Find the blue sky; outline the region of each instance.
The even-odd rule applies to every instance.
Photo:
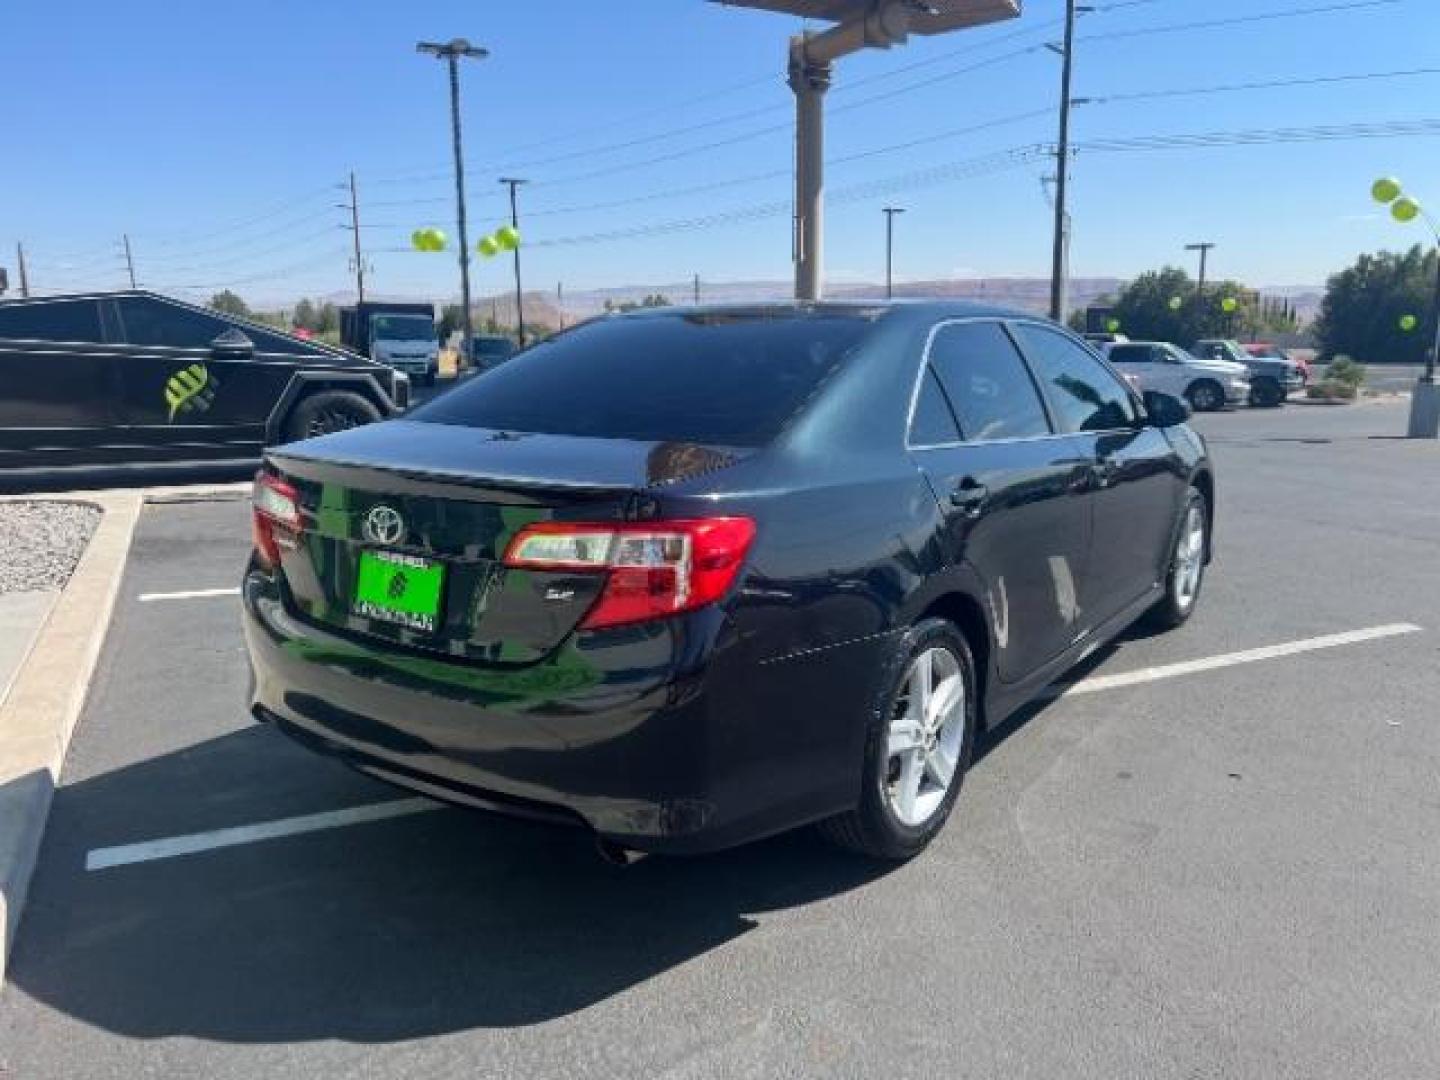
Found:
[[[445,296],[457,291],[454,256],[404,252],[412,228],[433,223],[454,232],[445,66],[413,51],[416,40],[467,36],[493,53],[462,71],[472,239],[505,219],[499,175],[515,171],[534,180],[522,193],[527,286],[580,288],[689,279],[788,279],[792,96],[783,81],[784,42],[797,20],[690,0],[445,0],[222,4],[15,0],[0,45],[7,152],[0,179],[0,264],[12,265],[14,241],[24,241],[40,288],[123,286],[119,234],[130,233],[141,283],[194,296],[224,285],[261,300],[350,287],[340,181],[357,171],[372,287],[383,293]],[[907,207],[897,231],[897,273],[903,278],[1047,274],[1050,224],[1036,160],[988,173],[965,163],[1053,139],[1059,60],[1039,46],[1054,38],[1063,0],[1027,0],[1021,20],[842,60],[829,101],[828,278],[878,280],[883,272],[883,205]],[[1185,241],[1215,240],[1213,272],[1264,285],[1317,283],[1362,250],[1402,246],[1422,236],[1375,213],[1365,194],[1374,175],[1393,172],[1440,203],[1440,137],[1405,138],[1137,152],[1081,152],[1073,162],[1074,275],[1128,275],[1184,256]],[[1341,0],[1093,0],[1102,9],[1081,19],[1075,95],[1096,98],[1289,79],[1440,69],[1440,3],[1420,0],[1130,36],[1140,31],[1343,4]],[[1075,140],[1440,118],[1440,73],[1247,91],[1108,102],[1076,108]],[[508,287],[508,262],[477,263],[477,294]],[[621,239],[603,235],[729,214],[724,223]]]

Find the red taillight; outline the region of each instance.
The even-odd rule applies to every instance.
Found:
[[[593,629],[661,618],[707,605],[722,597],[734,581],[756,532],[754,522],[746,517],[719,518],[638,523],[541,523],[524,528],[508,545],[502,562],[509,567],[546,571],[608,574],[602,593],[581,623],[582,628]]]
[[[281,548],[292,549],[301,526],[298,493],[294,487],[271,474],[261,471],[255,478],[252,500],[252,534],[255,548],[261,564],[273,568],[279,564]]]

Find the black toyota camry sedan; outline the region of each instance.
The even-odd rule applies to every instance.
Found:
[[[595,320],[549,340],[403,418],[271,449],[254,488],[254,552],[242,587],[256,718],[380,778],[445,800],[586,826],[612,849],[701,853],[817,821],[834,839],[875,857],[908,858],[936,835],[953,809],[976,737],[1140,616],[1173,627],[1193,613],[1210,555],[1216,491],[1210,461],[1181,401],[1154,393],[1141,398],[1074,334],[1028,315],[957,303],[816,304],[659,310]]]

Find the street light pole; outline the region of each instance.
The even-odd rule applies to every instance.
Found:
[[[464,38],[456,38],[446,43],[418,42],[416,51],[444,59],[448,62],[457,207],[458,239],[462,294],[462,332],[461,357],[469,359],[473,334],[469,269],[469,251],[467,231],[459,89],[458,62],[460,58],[483,59],[489,55],[488,50],[471,44]]]
[[[1203,292],[1205,282],[1208,252],[1217,245],[1212,242],[1199,242],[1185,245],[1185,251],[1199,251],[1199,267],[1197,283],[1197,298],[1203,301]]]
[[[886,300],[893,298],[893,243],[894,221],[895,216],[906,212],[905,208],[893,207],[886,207],[882,210],[886,218]]]
[[[523,296],[521,279],[520,245],[518,241],[513,249],[513,260],[516,296],[518,346],[524,349],[526,342],[523,314]],[[511,211],[511,226],[519,234],[517,191],[518,187],[526,183],[526,179],[516,178],[501,178],[499,182],[508,186]]]

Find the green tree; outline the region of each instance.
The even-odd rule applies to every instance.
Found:
[[[338,309],[332,302],[325,302],[317,309],[316,318],[317,325],[315,328],[318,333],[338,333],[339,327]]]
[[[1323,360],[1344,355],[1362,362],[1422,363],[1430,346],[1430,335],[1425,333],[1436,273],[1436,252],[1417,245],[1403,253],[1362,254],[1354,264],[1329,279],[1315,330]],[[1408,314],[1418,320],[1413,331],[1402,330],[1400,322]]]
[[[227,289],[212,295],[208,306],[215,311],[234,316],[246,317],[251,314],[249,307],[239,295]]]
[[[294,328],[315,331],[319,329],[315,305],[307,298],[303,298],[296,304],[292,318]]]
[[[1264,326],[1257,295],[1241,283],[1229,280],[1207,283],[1203,297],[1198,295],[1195,283],[1182,268],[1168,266],[1142,274],[1125,286],[1113,302],[1113,316],[1119,323],[1119,331],[1133,339],[1167,341],[1187,348],[1197,340],[1208,337],[1250,338]],[[1236,300],[1237,306],[1233,312],[1225,312],[1223,304],[1227,298]]]

